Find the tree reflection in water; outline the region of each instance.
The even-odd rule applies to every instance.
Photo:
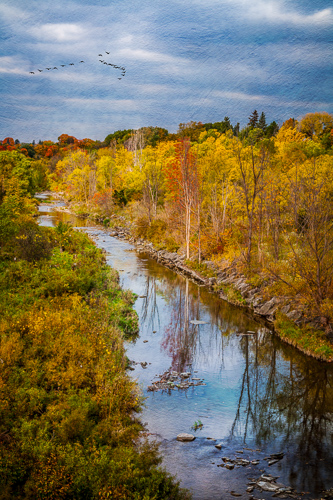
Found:
[[[153,330],[160,327],[160,319],[157,300],[156,299],[156,279],[148,275],[146,279],[145,287],[144,298],[141,311],[140,318],[142,322],[148,322],[147,327]]]
[[[304,490],[309,489],[309,482],[316,482],[317,491],[325,485],[325,474],[332,462],[333,426],[333,367],[308,358],[289,346],[283,344],[262,325],[256,324],[256,335],[235,337],[237,332],[246,332],[254,320],[238,309],[230,306],[198,286],[171,272],[166,271],[166,280],[155,280],[151,275],[147,282],[146,297],[141,316],[152,324],[160,320],[156,298],[158,294],[162,295],[168,307],[168,325],[162,325],[164,333],[162,347],[171,359],[171,369],[181,372],[188,369],[194,361],[200,359],[200,363],[216,374],[223,373],[226,357],[236,357],[235,350],[244,358],[239,368],[238,402],[233,421],[230,427],[229,441],[253,442],[257,447],[288,452],[288,460],[281,461],[281,467],[287,467],[291,485],[297,474],[297,482]],[[202,319],[210,322],[209,328],[202,330],[200,326],[191,324],[191,319]],[[217,365],[212,368],[212,358]]]
[[[260,343],[256,338],[243,337],[240,345],[245,359],[245,365],[241,385],[237,410],[231,430],[231,437],[238,435],[245,443],[248,438],[254,438],[257,446],[264,446],[270,443],[277,445],[282,449],[288,449],[290,469],[290,482],[297,476],[298,483],[302,485],[302,489],[309,489],[315,480],[318,489],[324,487],[328,463],[332,464],[333,420],[333,376],[332,367],[307,358],[295,350],[283,345],[270,335],[264,335]],[[321,467],[320,461],[325,461],[327,466]]]

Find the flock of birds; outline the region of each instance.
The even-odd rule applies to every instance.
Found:
[[[118,80],[120,80],[125,76],[126,72],[126,71],[125,67],[116,65],[117,64],[109,63],[103,59],[99,59],[100,63],[104,64],[105,65],[110,66],[121,71],[121,77],[118,77]],[[47,67],[43,69],[37,69],[37,71],[31,71],[28,73],[33,75],[37,73],[38,70],[39,74],[45,70],[49,71],[54,70],[58,70],[60,69],[56,66],[52,67]],[[73,66],[76,64],[72,62],[73,63],[59,65],[62,69],[66,66]],[[105,52],[108,56],[111,52],[105,51]],[[98,57],[103,57],[103,54],[98,54]],[[80,63],[78,64],[86,62],[82,60],[78,62]]]

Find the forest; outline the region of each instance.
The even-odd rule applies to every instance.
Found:
[[[1,498],[187,498],[187,494],[160,468],[156,448],[139,444],[140,422],[133,415],[140,411],[140,396],[127,374],[123,340],[136,335],[137,319],[132,309],[133,295],[119,288],[116,274],[105,266],[103,256],[87,237],[62,223],[54,229],[40,227],[36,222],[36,192],[48,189],[63,197],[76,214],[93,218],[112,228],[119,216],[133,228],[134,236],[151,241],[155,247],[184,255],[187,265],[204,274],[210,261],[223,268],[232,262],[252,285],[259,287],[266,297],[282,296],[302,307],[305,315],[300,332],[326,361],[333,358],[333,116],[323,112],[309,113],[299,120],[290,118],[279,127],[275,121],[267,126],[265,115],[254,110],[246,127],[232,126],[228,117],[217,123],[188,122],[180,124],[177,133],[171,135],[166,129],[155,127],[117,131],[106,136],[105,141],[81,140],[63,133],[55,143],[49,140],[26,144],[7,136],[0,145],[0,304],[4,313],[1,318],[0,441]],[[286,335],[295,333],[295,327],[278,311],[276,320]]]
[[[79,140],[63,133],[56,143],[46,141],[35,144],[23,144],[9,137],[2,141],[2,148],[12,160],[20,154],[22,164],[27,163],[32,170],[35,181],[63,195],[77,213],[102,218],[105,224],[111,224],[113,215],[121,213],[136,225],[136,235],[148,239],[157,246],[172,251],[184,252],[192,265],[202,266],[205,261],[233,261],[252,282],[267,285],[267,295],[277,294],[297,297],[311,317],[320,317],[323,327],[329,330],[333,315],[333,234],[332,230],[333,116],[325,112],[309,113],[299,120],[289,119],[279,128],[275,121],[267,126],[264,111],[260,115],[256,110],[250,115],[248,125],[240,131],[239,124],[232,126],[228,117],[220,122],[204,124],[200,122],[181,123],[176,134],[169,134],[165,128],[145,127],[135,131],[130,130],[118,131],[108,135],[103,142],[87,139]]]

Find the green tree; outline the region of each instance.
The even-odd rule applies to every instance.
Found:
[[[250,114],[248,125],[250,127],[256,128],[258,126],[258,122],[259,118],[258,111],[256,110],[255,109],[251,115]]]
[[[267,127],[266,120],[266,118],[264,112],[262,112],[259,119],[258,124],[258,128],[262,129],[263,132],[265,132]]]

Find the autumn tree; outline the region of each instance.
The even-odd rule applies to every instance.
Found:
[[[219,134],[217,138],[209,136],[209,132],[201,135],[197,146],[198,166],[201,176],[201,180],[203,195],[202,203],[203,207],[205,222],[204,236],[207,241],[208,247],[217,251],[221,250],[225,234],[227,218],[227,213],[230,206],[230,199],[232,190],[231,173],[235,161],[232,149],[230,145],[233,140],[233,135],[231,130],[226,134]]]
[[[318,112],[316,113],[309,113],[302,118],[299,124],[299,128],[300,132],[313,139],[319,138],[326,132],[330,132],[333,128],[333,116],[326,112]]]
[[[175,144],[175,156],[168,164],[166,168],[166,178],[170,197],[179,211],[183,220],[185,231],[186,255],[188,259],[190,256],[191,222],[191,215],[193,211],[197,194],[198,186],[198,174],[196,157],[193,153],[189,139],[182,139]]]
[[[77,150],[69,154],[62,160],[58,161],[56,169],[55,181],[79,201],[83,201],[87,204],[91,197],[96,193],[96,166],[94,162],[94,158],[81,150]]]
[[[143,202],[148,214],[149,224],[151,224],[153,218],[155,218],[157,214],[157,207],[159,198],[163,192],[164,184],[164,173],[163,168],[166,160],[165,156],[166,150],[165,146],[160,145],[158,148],[153,148],[149,146],[145,147],[142,172],[143,178]]]
[[[180,123],[178,129],[177,133],[178,137],[182,138],[186,138],[190,140],[191,141],[197,141],[204,127],[204,125],[200,122],[191,121],[187,123]]]
[[[236,139],[234,150],[235,156],[237,161],[235,171],[236,175],[235,184],[236,191],[242,194],[247,222],[247,245],[245,258],[248,266],[251,267],[251,259],[253,235],[258,196],[264,185],[264,173],[269,164],[270,156],[270,152],[269,145],[264,142],[258,145],[247,145]]]

